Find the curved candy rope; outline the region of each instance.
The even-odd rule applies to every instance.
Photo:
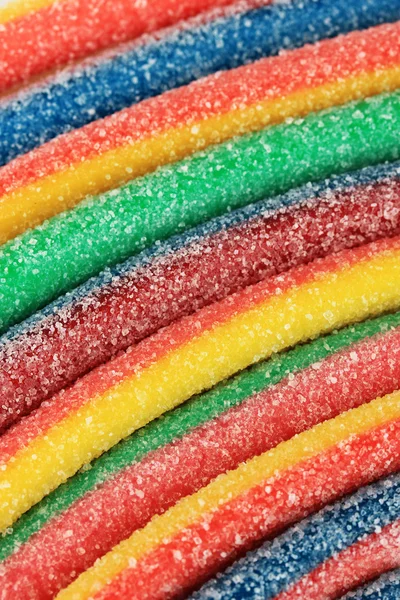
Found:
[[[0,459],[2,466],[0,473],[0,529],[8,527],[23,513],[85,464],[143,425],[192,396],[253,363],[293,344],[344,325],[400,306],[400,250],[398,237],[334,255],[252,286],[168,327],[132,348],[124,355],[93,371],[71,388],[41,407],[0,438]],[[313,297],[312,306],[308,298]]]
[[[244,401],[253,394],[261,392],[265,388],[280,382],[283,378],[293,372],[303,369],[341,350],[366,338],[386,333],[399,325],[400,313],[395,314],[360,323],[332,334],[327,338],[323,337],[313,341],[304,346],[298,346],[286,353],[276,355],[267,362],[263,362],[238,375],[228,382],[220,384],[210,391],[190,400],[161,418],[148,424],[140,433],[136,433],[93,462],[90,470],[80,473],[58,488],[27,513],[20,518],[14,526],[12,535],[5,536],[0,547],[0,559],[3,560],[13,552],[45,523],[44,514],[49,519],[78,499],[82,493],[89,492],[132,463],[142,459],[146,454],[183,436],[191,430],[217,417],[224,412]]]
[[[344,494],[400,468],[400,392],[380,397],[400,387],[400,330],[397,313],[358,327],[310,345],[311,354],[300,348],[224,383],[133,435],[94,463],[93,476],[82,473],[57,490],[58,486],[78,470],[153,419],[241,369],[294,344],[373,315],[400,308],[400,238],[384,239],[357,249],[357,245],[397,234],[400,198],[397,165],[370,171],[367,185],[329,183],[313,187],[313,202],[303,188],[289,195],[250,208],[151,249],[117,268],[117,278],[109,271],[74,292],[9,332],[0,342],[11,343],[52,314],[52,326],[60,325],[58,310],[73,307],[77,325],[88,324],[78,311],[91,292],[100,312],[92,311],[93,325],[101,314],[112,320],[119,293],[129,306],[128,289],[135,292],[136,325],[121,329],[106,347],[112,356],[116,345],[133,344],[164,325],[168,326],[58,394],[0,438],[0,530],[9,535],[15,519],[28,510],[0,551],[7,560],[0,566],[1,596],[50,598],[79,576],[60,598],[164,600],[186,594],[262,540]],[[399,91],[254,134],[229,143],[223,140],[312,110],[397,88],[399,75],[394,49],[399,38],[396,26],[386,25],[355,37],[362,43],[345,54],[357,74],[340,82],[323,79],[332,63],[321,65],[321,85],[304,95],[300,88],[276,101],[264,97],[244,107],[238,95],[222,115],[204,112],[205,119],[183,120],[151,138],[139,138],[140,147],[117,146],[108,134],[107,160],[119,165],[108,174],[100,131],[95,153],[80,156],[94,161],[93,190],[108,176],[112,187],[121,183],[117,174],[132,168],[126,179],[142,173],[129,165],[133,155],[155,155],[142,172],[215,142],[224,144],[97,199],[93,199],[0,249],[0,311],[3,330],[93,274],[184,228],[294,186],[399,156]],[[246,582],[241,582],[242,561],[195,595],[258,598],[332,597],[399,564],[400,498],[390,479],[384,498],[363,493],[336,507],[340,528],[323,512],[250,556]],[[205,59],[200,50],[221,44],[226,54],[215,52],[210,59],[249,61],[246,51],[265,52],[251,31],[275,22],[278,42],[295,46],[310,33],[320,37],[319,20],[309,21],[316,7],[326,35],[333,36],[346,9],[350,27],[398,10],[391,0],[381,0],[377,14],[375,0],[355,1],[335,13],[323,0],[304,0],[289,7],[215,13],[126,48],[126,54],[110,56],[67,73],[59,89],[70,110],[59,110],[57,126],[69,126],[79,102],[85,119],[96,114],[91,95],[101,77],[110,84],[115,102],[127,101],[131,88],[122,99],[112,78],[124,76],[127,56],[149,62],[134,66],[149,75],[140,93],[153,95],[161,60],[174,71],[168,85],[192,75],[174,59],[189,39],[194,62]],[[1,203],[7,237],[53,213],[44,214],[35,222],[28,208],[38,200],[29,194],[41,181],[18,176],[19,170],[38,154],[44,161],[48,146],[2,171],[16,176],[6,194],[21,193],[18,182],[24,182],[25,205],[9,195]],[[164,318],[154,302],[152,276],[162,274],[159,285],[183,274],[186,298],[165,293]],[[62,161],[54,172],[49,161],[43,184],[79,181],[79,168]],[[27,93],[28,111],[18,114],[16,124],[30,144],[34,139],[36,126],[18,121],[51,89],[45,85]],[[34,393],[19,404],[2,406],[11,418],[35,407]],[[290,54],[264,63],[281,67],[292,68]],[[198,271],[200,253],[210,248],[208,271]],[[73,157],[78,150],[79,131],[66,137]],[[80,186],[67,199],[57,186],[65,209],[82,193]],[[279,245],[279,235],[289,246],[268,262],[267,255]],[[159,320],[146,319],[146,306],[149,296]],[[368,57],[362,55],[366,37],[377,45]],[[325,243],[321,232],[336,223],[336,233]],[[268,239],[269,251],[257,252],[253,231],[259,244]],[[99,94],[97,109],[110,110],[110,104]],[[213,78],[221,84],[236,76],[234,72]],[[288,205],[285,210],[266,213],[267,206]],[[223,278],[224,264],[216,249],[228,249]],[[24,380],[32,365],[25,361],[24,373],[13,372]],[[269,36],[268,52],[276,52],[274,36]],[[205,277],[210,295],[198,293]],[[208,81],[189,88],[206,92]],[[125,113],[138,117],[143,104]],[[95,361],[107,360],[100,345]],[[372,211],[367,229],[363,224],[367,210]],[[340,218],[347,224],[339,241]],[[121,125],[118,114],[113,121],[114,131]],[[233,255],[237,269],[228,270]]]
[[[376,581],[346,595],[342,600],[397,600],[400,595],[400,568],[390,573],[382,576]]]
[[[59,595],[59,599],[114,598],[171,598],[182,595],[264,537],[342,494],[362,484],[363,479],[385,470],[377,454],[371,453],[372,444],[388,439],[382,446],[382,455],[390,470],[397,467],[398,460],[393,444],[395,431],[398,435],[400,396],[398,392],[392,395],[355,409],[302,433],[220,477],[195,494],[184,499],[117,546]],[[371,472],[365,469],[367,454],[371,460]]]
[[[0,243],[75,205],[87,195],[104,192],[166,163],[175,162],[194,152],[238,135],[314,111],[400,87],[400,22],[328,40],[211,77],[136,105],[117,114],[65,135],[16,160],[0,170]]]
[[[147,32],[152,32],[216,7],[229,6],[235,0],[153,0],[149,3],[135,2],[127,0],[50,0],[14,0],[7,6],[0,8],[0,59],[2,66],[0,78],[0,91],[61,65],[80,59],[102,49],[137,37]]]
[[[296,48],[310,42],[387,22],[394,22],[400,18],[400,7],[396,0],[326,0],[295,0],[215,19],[208,23],[193,24],[170,32],[164,32],[159,39],[144,40],[111,56],[67,71],[44,83],[3,101],[0,106],[0,164],[5,164],[12,159],[65,132],[106,116],[142,100],[159,94],[220,70],[230,69],[266,56],[277,54],[284,48]]]
[[[331,175],[398,158],[400,151],[400,92],[394,92],[321,113],[310,115],[300,122],[276,126],[220,145],[169,167],[162,167],[156,172],[93,200],[82,203],[72,211],[55,217],[41,226],[8,243],[0,249],[0,270],[2,277],[0,296],[0,330],[21,320],[54,298],[107,267],[117,263],[159,240],[229,210]]]
[[[194,400],[125,442],[92,465],[88,474],[79,475],[34,508],[14,526],[12,535],[1,542],[0,550],[2,559],[15,549],[1,570],[3,595],[9,590],[22,596],[35,593],[41,598],[50,598],[72,580],[71,573],[78,575],[135,529],[142,527],[155,514],[160,514],[181,497],[195,492],[221,473],[231,469],[317,423],[400,387],[400,314],[396,313],[342,332],[297,349],[272,362],[260,365]],[[389,331],[355,344],[354,340],[363,335],[371,335],[385,329]],[[359,381],[356,393],[348,385],[348,380]],[[270,386],[288,373],[292,375],[274,387]],[[71,551],[71,544],[80,551]]]
[[[330,253],[400,233],[400,167],[396,164],[383,167],[372,168],[348,178],[334,178],[322,185],[304,188],[272,201],[265,201],[220,218],[142,254],[110,273],[105,273],[48,307],[29,321],[0,338],[0,385],[2,392],[0,411],[0,431],[33,410],[45,399],[114,355],[177,319],[260,280]],[[272,204],[292,207],[285,210],[271,212]],[[300,203],[302,195],[307,203]]]
[[[330,600],[341,597],[348,590],[400,566],[400,519],[389,525],[385,526],[382,530],[372,534],[335,555],[305,576],[286,591],[276,596],[276,600]]]
[[[277,600],[330,600],[341,597],[346,591],[398,566],[400,562],[400,519],[386,526],[382,530],[372,534],[364,538],[337,554],[300,580],[299,584],[295,585],[287,591],[273,597]],[[122,591],[120,586],[114,584],[105,590],[104,597],[101,593],[94,598],[129,598],[126,588]],[[155,593],[151,598],[174,597],[174,594]],[[217,593],[211,597],[218,599],[227,597]],[[261,594],[254,597],[261,600],[265,597]],[[149,597],[145,592],[141,599]],[[241,600],[240,592],[236,597]],[[398,600],[396,595],[393,600]]]
[[[365,488],[345,500],[325,509],[318,514],[306,520],[274,540],[248,555],[193,596],[198,599],[251,600],[281,598],[280,592],[325,561],[355,544],[391,525],[392,534],[396,530],[399,544],[400,510],[400,477],[397,475]],[[96,599],[114,597],[106,594],[96,594]]]

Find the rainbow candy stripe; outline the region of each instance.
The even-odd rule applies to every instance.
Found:
[[[197,585],[206,574],[208,567],[224,566],[240,550],[278,529],[286,522],[297,518],[306,512],[307,501],[314,508],[341,488],[347,491],[360,484],[355,473],[364,470],[369,461],[376,462],[378,453],[371,453],[371,449],[386,439],[389,447],[387,455],[383,443],[382,452],[395,469],[396,453],[391,442],[398,444],[398,429],[400,422],[400,392],[352,410],[302,433],[220,477],[195,494],[184,499],[117,546],[56,597],[60,599],[83,600],[90,597],[103,600],[113,598],[170,598]],[[391,510],[381,512],[382,526],[398,517],[400,508],[394,497],[397,487],[393,485],[392,496]],[[224,593],[228,592],[233,581],[229,572],[214,584],[217,589],[220,581]],[[362,521],[366,531],[374,525],[377,509],[383,503],[377,502],[369,520]],[[210,582],[211,593],[204,592],[203,596],[217,598]],[[293,572],[288,568],[286,583]],[[288,565],[282,559],[282,571]],[[246,596],[221,595],[224,598]],[[277,581],[286,581],[282,575]],[[293,502],[288,501],[293,493]]]
[[[163,244],[159,244],[115,269],[105,272],[55,302],[0,338],[0,385],[2,392],[0,411],[0,431],[15,422],[38,406],[42,401],[116,354],[174,321],[253,283],[330,253],[400,233],[400,165],[394,164],[365,169],[350,176],[332,178],[326,182],[305,187],[223,216]]]
[[[400,7],[396,0],[326,0],[294,0],[212,19],[205,23],[203,18],[171,31],[165,31],[157,38],[143,41],[105,58],[68,71],[61,77],[56,77],[9,98],[0,105],[0,164],[5,164],[12,159],[65,132],[111,114],[144,99],[158,95],[169,89],[185,85],[198,78],[222,70],[231,69],[263,57],[277,54],[284,48],[296,48],[310,42],[387,22],[394,22],[400,18]]]
[[[3,593],[17,593],[21,596],[34,591],[41,599],[53,597],[56,592],[70,583],[72,573],[78,575],[133,531],[143,526],[155,514],[159,514],[183,496],[194,492],[217,476],[317,423],[400,387],[400,312],[354,326],[296,349],[257,366],[180,407],[120,444],[94,463],[89,471],[79,474],[56,490],[13,525],[13,533],[4,539],[0,548],[0,559],[8,559],[1,569]],[[374,469],[368,471],[368,478],[386,473],[393,465],[382,452]],[[82,552],[70,552],[71,537]],[[356,393],[348,385],[348,380],[359,381]],[[241,444],[236,443],[238,427],[241,432]],[[307,397],[307,405],[297,402],[300,397]],[[136,491],[134,503],[131,497],[132,485]]]
[[[0,461],[3,466],[0,476],[2,493],[0,509],[0,529],[8,527],[24,512],[82,466],[140,427],[199,392],[255,362],[289,346],[335,328],[400,306],[400,242],[397,237],[337,254],[257,284],[172,325],[133,347],[123,356],[92,372],[82,380],[28,417],[0,438]],[[311,294],[314,300],[311,306],[309,300]]]
[[[127,4],[127,0],[16,0],[13,7],[0,11],[0,93],[66,63],[127,40],[135,40],[5,96],[0,106],[0,223],[0,597],[73,600],[172,600],[192,594],[193,600],[329,600],[400,566],[400,0],[215,0],[156,0]],[[388,580],[375,584],[372,594],[386,589]]]
[[[14,161],[0,170],[0,241],[4,242],[47,218],[74,206],[87,195],[101,193],[153,170],[160,165],[176,161],[211,144],[220,143],[236,135],[250,132],[287,119],[400,87],[400,21],[328,40],[211,77],[151,99],[57,139]]]
[[[396,91],[323,112],[309,115],[302,121],[279,125],[226,142],[173,165],[162,167],[155,172],[99,197],[82,203],[73,210],[59,215],[0,248],[0,271],[3,275],[0,296],[0,329],[4,330],[25,318],[52,300],[108,266],[112,266],[159,240],[225,212],[331,175],[356,170],[364,166],[397,159],[400,154],[400,92]],[[308,158],[303,154],[308,147]]]
[[[391,544],[386,550],[387,555],[392,554],[392,562],[400,564],[400,556],[394,561],[395,547],[400,545],[400,476],[396,475],[360,490],[351,497],[324,510],[301,523],[272,542],[249,554],[216,580],[206,585],[200,592],[192,596],[198,600],[215,600],[221,598],[225,600],[257,600],[261,597],[267,600],[274,598],[281,600],[301,597],[310,598],[306,591],[306,596],[293,595],[295,591],[291,584],[298,581],[297,586],[301,586],[308,574],[329,559],[339,562],[344,559],[344,554],[357,554],[356,545],[369,546],[372,552],[373,546],[390,540]],[[312,590],[311,597],[325,598],[330,596],[326,588],[321,596],[316,596],[317,590]],[[96,599],[114,597],[105,593],[95,595]],[[358,566],[356,561],[353,566],[354,571]]]

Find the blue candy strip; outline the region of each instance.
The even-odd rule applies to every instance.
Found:
[[[342,33],[364,29],[385,22],[393,22],[400,19],[400,4],[398,0],[294,0],[217,18],[209,22],[199,24],[198,20],[188,27],[168,31],[158,39],[146,37],[141,43],[125,46],[121,53],[105,57],[99,61],[86,63],[80,68],[69,69],[39,85],[22,92],[0,104],[0,165],[44,143],[60,134],[111,114],[132,104],[218,71],[237,67],[265,56],[276,55],[282,48],[294,48]]]
[[[192,596],[193,600],[269,600],[278,595],[334,555],[400,518],[400,475],[395,475],[363,488],[358,492],[306,519],[272,541],[265,544],[257,550],[249,553],[226,571],[208,583],[198,592]]]
[[[165,242],[157,242],[153,246],[130,258],[123,263],[111,268],[107,268],[97,276],[93,277],[73,290],[60,297],[19,324],[15,325],[0,337],[0,349],[10,343],[40,327],[46,319],[72,307],[77,303],[104,290],[107,286],[114,285],[118,279],[129,278],[135,271],[164,256],[175,253],[181,249],[206,238],[210,238],[219,232],[260,217],[267,212],[274,213],[285,207],[293,206],[312,198],[317,198],[330,190],[336,190],[371,184],[380,180],[400,177],[400,161],[392,163],[364,168],[353,173],[336,176],[321,182],[306,185],[287,193],[252,204],[215,218],[182,234],[174,236]]]

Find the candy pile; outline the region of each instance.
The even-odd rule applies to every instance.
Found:
[[[0,346],[0,600],[171,600],[190,597],[196,600],[320,600],[400,597],[400,0],[13,0],[0,10]]]

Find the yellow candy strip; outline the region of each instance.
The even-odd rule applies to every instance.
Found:
[[[132,367],[131,373],[101,393],[96,393],[96,378],[102,381],[102,369],[95,371],[87,377],[93,395],[76,408],[72,407],[65,413],[70,397],[74,395],[74,388],[54,399],[50,407],[40,407],[26,422],[38,427],[37,436],[30,440],[24,440],[24,421],[0,439],[0,457],[10,439],[21,437],[22,442],[16,452],[3,462],[0,473],[0,530],[10,526],[20,515],[88,462],[140,427],[194,395],[253,363],[287,347],[338,327],[400,306],[400,240],[395,238],[342,253],[250,288],[161,332],[161,338],[165,337],[165,351],[150,365]],[[191,333],[192,338],[174,346],[170,345],[169,330],[184,338],[186,329],[198,323],[200,327],[198,335]],[[47,428],[40,430],[42,416],[47,412],[65,415]],[[132,359],[129,354],[107,365],[111,373],[123,371],[125,363]],[[138,358],[154,342],[149,338],[132,350]],[[209,325],[201,330],[202,314],[207,314]],[[235,309],[228,318],[223,316],[227,306]]]
[[[29,14],[51,6],[56,3],[59,4],[60,0],[13,0],[0,8],[0,24],[5,24],[10,21],[23,17]],[[62,0],[63,2],[67,2],[70,0]]]
[[[17,159],[0,170],[0,244],[62,211],[73,207],[87,195],[101,193],[147,173],[164,164],[177,161],[197,151],[239,135],[259,130],[269,125],[358,99],[397,89],[400,85],[400,22],[353,33],[339,39],[328,40],[216,76],[143,102],[117,114],[65,135]],[[337,58],[339,42],[341,55],[347,55],[345,65]]]
[[[83,600],[93,596],[108,585],[118,574],[173,538],[177,534],[204,518],[213,511],[222,509],[224,504],[229,502],[269,479],[278,476],[284,471],[330,449],[354,436],[361,435],[372,429],[400,418],[400,391],[349,411],[300,434],[242,465],[237,469],[220,476],[207,486],[191,496],[185,498],[161,516],[156,516],[148,525],[132,534],[130,538],[122,542],[56,597],[61,600]]]

